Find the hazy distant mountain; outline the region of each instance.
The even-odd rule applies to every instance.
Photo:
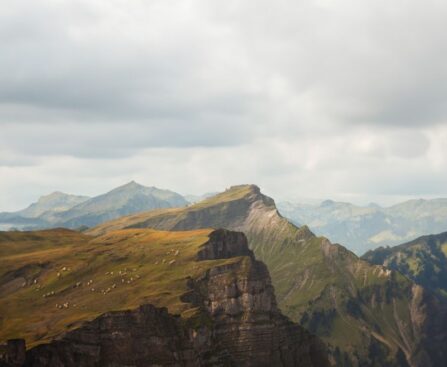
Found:
[[[0,213],[0,217],[15,217],[32,218],[36,218],[47,212],[58,212],[65,211],[89,199],[89,197],[85,196],[80,196],[67,194],[57,191],[47,195],[43,196],[39,198],[37,202],[33,203],[26,208],[22,210],[15,212],[6,212]]]
[[[60,212],[65,211],[88,200],[90,198],[86,196],[80,196],[67,194],[57,191],[48,195],[40,197],[37,202],[32,204],[27,208],[21,211],[17,212],[17,214],[23,217],[34,218],[38,217],[46,213],[51,212]]]
[[[93,226],[121,216],[159,208],[182,207],[187,205],[188,201],[180,195],[172,191],[159,189],[155,187],[146,187],[133,181],[127,184],[114,189],[108,193],[91,198],[80,196],[69,195],[57,192],[40,198],[37,203],[32,204],[27,208],[21,211],[13,213],[0,213],[0,230],[5,230],[14,227],[21,229],[59,227],[77,228],[83,226]]]
[[[211,192],[200,195],[194,195],[190,194],[188,195],[184,195],[184,198],[190,203],[196,203],[206,199],[213,196],[217,194],[217,192]]]
[[[7,229],[10,227],[15,227],[19,228],[24,227],[45,226],[53,217],[59,213],[70,209],[75,206],[84,202],[90,197],[73,195],[68,194],[57,191],[39,198],[37,202],[33,203],[25,209],[15,212],[6,212],[0,213],[0,229]]]
[[[439,234],[423,236],[404,244],[398,246],[385,248],[381,247],[375,250],[367,252],[362,258],[374,264],[383,265],[395,270],[399,271],[417,283],[425,287],[441,294],[447,297],[447,232]]]
[[[383,208],[376,204],[371,204],[367,206],[357,206],[352,204],[327,200],[318,205],[284,202],[277,204],[281,213],[295,222],[308,224],[311,229],[318,234],[326,236],[335,242],[339,242],[358,254],[362,254],[368,250],[387,245],[395,245],[425,234],[441,232],[447,230],[447,199],[440,199],[424,200],[420,199],[407,201],[387,208]]]
[[[187,205],[188,201],[180,195],[172,191],[159,189],[155,187],[146,187],[133,181],[104,194],[94,197],[60,214],[57,219],[57,224],[65,227],[74,228],[81,226],[93,226],[103,222],[109,220],[125,215],[161,208],[182,207]]]

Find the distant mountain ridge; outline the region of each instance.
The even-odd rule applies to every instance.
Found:
[[[24,227],[43,227],[48,226],[51,221],[51,218],[62,212],[66,211],[77,205],[87,201],[90,197],[84,196],[72,195],[57,191],[47,195],[40,197],[37,202],[33,203],[26,208],[15,212],[4,212],[0,213],[0,229],[9,229],[9,227],[15,227],[19,228]]]
[[[24,210],[13,213],[0,213],[0,223],[9,223],[13,226],[29,229],[58,227],[77,228],[84,226],[90,227],[121,216],[159,208],[178,207],[188,205],[188,201],[179,194],[169,190],[165,190],[154,187],[147,187],[132,181],[104,194],[91,198],[83,196],[70,195],[59,192],[44,196]]]
[[[427,200],[423,199],[411,200],[385,208],[373,203],[366,206],[359,206],[349,203],[326,200],[319,205],[284,202],[278,203],[278,208],[283,215],[298,223],[306,223],[315,233],[329,237],[334,241],[342,244],[359,255],[380,246],[391,245],[396,245],[428,233],[438,233],[447,230],[447,199],[442,198]]]
[[[61,214],[58,219],[57,223],[69,228],[75,228],[81,226],[94,226],[103,222],[109,220],[122,216],[154,209],[173,207],[181,207],[189,204],[181,195],[168,190],[164,190],[153,187],[146,187],[133,181],[104,194],[90,199]]]
[[[24,218],[36,218],[46,213],[51,212],[58,212],[65,211],[83,202],[87,201],[90,198],[86,196],[71,195],[58,191],[53,192],[53,193],[40,197],[37,202],[33,203],[26,208],[22,210],[15,212],[4,212],[0,213],[0,219],[5,218],[23,217]]]

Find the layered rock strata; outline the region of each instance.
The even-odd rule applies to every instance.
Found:
[[[323,367],[328,366],[325,349],[320,340],[289,320],[279,311],[268,271],[264,264],[256,260],[248,246],[245,234],[224,230],[216,230],[210,234],[208,242],[203,245],[197,255],[197,261],[203,261],[238,257],[233,263],[212,268],[198,278],[188,280],[189,291],[181,298],[197,310],[194,317],[187,319],[171,314],[164,308],[157,308],[151,305],[142,305],[137,310],[110,312],[102,315],[50,343],[37,346],[27,351],[24,366],[84,367],[103,366],[142,366],[301,366]]]

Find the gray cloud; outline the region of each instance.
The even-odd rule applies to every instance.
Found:
[[[365,201],[379,195],[397,196],[401,186],[406,195],[445,194],[447,152],[441,139],[447,138],[447,81],[445,20],[447,16],[447,5],[436,0],[419,3],[405,1],[327,0],[231,1],[134,1],[76,0],[31,2],[16,0],[0,12],[0,192],[0,205],[11,206],[25,201],[16,184],[35,188],[35,196],[53,188],[92,194],[133,178],[186,192],[212,191],[237,182],[258,182],[273,194],[351,198]],[[102,177],[107,177],[101,185],[97,181]]]

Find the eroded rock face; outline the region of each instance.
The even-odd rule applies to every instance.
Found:
[[[26,353],[25,341],[22,339],[12,339],[8,340],[6,344],[0,346],[0,367],[6,366],[11,367],[16,367],[20,366],[24,363],[25,359],[25,351]]]
[[[212,260],[230,258],[240,256],[250,256],[254,261],[254,255],[250,249],[249,251],[247,239],[243,233],[240,232],[221,230],[212,231],[209,237],[209,241],[202,247],[197,256],[197,260]]]
[[[179,318],[171,315],[163,308],[157,308],[151,305],[142,305],[138,310],[107,313],[91,322],[85,323],[82,327],[67,334],[61,340],[36,347],[28,351],[25,366],[83,367],[92,366],[193,366],[200,365],[200,359],[198,353],[194,350],[187,331],[181,325]]]
[[[249,250],[245,236],[241,232],[218,231],[220,235],[215,237],[222,242],[222,235],[239,236],[239,246],[234,246],[233,256],[239,256],[242,248],[246,257],[240,262],[233,264],[214,268],[207,272],[202,278],[192,282],[192,287],[197,290],[202,289],[206,291],[202,303],[212,318],[214,324],[213,333],[215,339],[224,349],[228,350],[238,365],[245,366],[323,366],[327,365],[324,348],[318,339],[282,315],[277,306],[276,300],[267,267],[261,262],[255,260],[253,253]],[[214,248],[208,254],[215,254],[214,244],[211,237],[207,247]]]
[[[426,292],[412,291],[414,283],[400,274],[384,267],[374,266],[362,260],[340,245],[332,244],[327,239],[316,237],[305,225],[298,228],[279,214],[273,200],[261,194],[257,186],[238,186],[230,189],[209,199],[180,211],[144,215],[110,223],[91,230],[90,234],[99,235],[118,228],[150,228],[168,230],[188,230],[204,228],[222,227],[243,232],[247,235],[251,248],[259,259],[266,263],[275,286],[278,304],[284,313],[325,340],[337,365],[344,366],[434,367],[447,365],[446,344],[447,314],[440,303]]]
[[[208,260],[239,257],[237,261],[211,269],[198,279],[190,279],[188,283],[190,290],[182,299],[201,309],[198,319],[187,321],[178,316],[171,315],[166,310],[143,304],[137,310],[107,313],[73,331],[69,332],[59,340],[33,348],[27,352],[25,366],[83,367],[98,366],[133,366],[137,367],[150,366],[285,366],[323,367],[328,366],[325,350],[320,340],[283,316],[277,306],[269,274],[264,264],[255,260],[253,254],[248,248],[245,236],[241,233],[222,230],[212,232],[209,240],[198,253],[198,260]]]
[[[243,261],[246,263],[220,267],[211,270],[201,279],[197,281],[196,287],[204,288],[208,291],[204,303],[214,323],[213,334],[216,341],[228,351],[239,366],[327,366],[324,348],[318,339],[282,315],[277,307],[268,272],[264,264],[256,261]]]

